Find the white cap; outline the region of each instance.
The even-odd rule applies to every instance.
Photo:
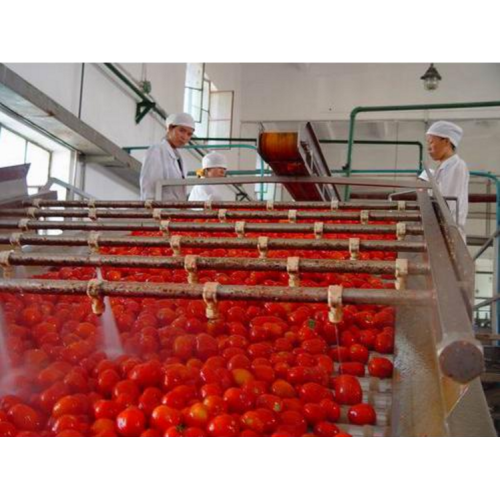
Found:
[[[227,169],[227,162],[226,157],[222,154],[215,152],[211,152],[204,156],[202,160],[202,165],[203,169],[212,168],[220,168]]]
[[[172,114],[167,117],[166,124],[167,130],[171,125],[176,126],[183,126],[188,127],[194,130],[195,128],[195,122],[193,118],[190,114],[186,113],[179,113],[175,114]]]
[[[429,129],[427,130],[426,135],[431,135],[435,136],[449,139],[454,146],[457,147],[463,135],[463,129],[453,123],[445,121],[438,121],[431,125]]]

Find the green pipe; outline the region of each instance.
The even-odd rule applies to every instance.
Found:
[[[158,114],[163,120],[166,120],[167,116],[166,112],[157,106],[156,102],[149,96],[139,89],[138,89],[136,84],[132,81],[117,68],[114,64],[110,63],[104,63],[104,66],[107,68],[121,81],[139,97],[140,97],[145,104],[147,104],[148,110],[151,110]],[[122,148],[129,154],[132,149],[148,149],[148,147],[140,147],[136,148]],[[200,157],[203,156],[203,152],[198,149],[193,148]]]
[[[357,107],[352,110],[350,116],[350,125],[347,157],[346,170],[346,176],[350,176],[352,169],[352,155],[354,139],[355,124],[356,116],[361,113],[371,112],[394,111],[430,110],[457,109],[495,107],[500,106],[500,101],[486,101],[484,102],[452,103],[438,104],[403,105],[395,106],[383,106]],[[345,193],[345,200],[348,201],[350,194],[350,190],[349,186],[346,186]]]

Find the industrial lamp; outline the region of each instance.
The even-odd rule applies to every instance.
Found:
[[[420,79],[423,80],[425,89],[431,91],[436,89],[439,85],[439,81],[442,80],[442,77],[432,63],[431,63],[428,69]]]

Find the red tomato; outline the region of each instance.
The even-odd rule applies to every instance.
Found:
[[[228,409],[227,404],[221,396],[217,395],[210,395],[204,398],[203,403],[208,410],[210,417],[214,417],[223,413],[227,413]]]
[[[17,432],[17,430],[15,426],[9,422],[0,422],[0,437],[12,437],[16,436]]]
[[[202,360],[207,360],[209,357],[217,355],[218,351],[218,346],[217,342],[213,336],[206,334],[200,334],[196,336],[196,353],[198,358]]]
[[[359,382],[356,377],[349,375],[339,375],[333,379],[333,386],[336,402],[340,404],[353,405],[361,403],[362,399],[362,390]]]
[[[252,373],[248,370],[246,369],[238,368],[232,370],[232,376],[235,384],[240,387],[246,384],[252,380],[254,379],[254,377]]]
[[[89,404],[88,399],[85,395],[81,394],[74,395],[69,395],[65,396],[56,402],[53,408],[52,413],[52,417],[57,418],[66,414],[79,415],[86,414],[89,409]]]
[[[115,401],[111,400],[99,400],[93,403],[93,410],[95,419],[115,419],[119,412],[124,408]]]
[[[159,388],[155,387],[149,387],[144,390],[139,399],[138,407],[146,416],[150,416],[152,412],[157,406],[161,405],[163,394]]]
[[[359,377],[365,377],[365,364],[358,362],[346,362],[344,363],[339,363],[338,368],[338,373],[351,375]]]
[[[330,391],[325,387],[319,384],[313,382],[302,384],[299,390],[300,399],[305,403],[319,403],[321,400],[331,398],[332,396]]]
[[[287,410],[281,413],[280,416],[279,430],[282,430],[288,432],[293,436],[300,436],[306,432],[307,428],[307,423],[304,417],[299,412]]]
[[[283,409],[283,402],[281,398],[277,396],[269,394],[262,394],[257,398],[256,405],[257,408],[266,408],[276,413],[280,413]]]
[[[363,345],[359,344],[352,344],[349,349],[349,355],[350,361],[357,362],[364,364],[366,364],[368,360],[369,356],[369,352],[367,348]]]
[[[118,382],[113,389],[113,398],[120,404],[125,406],[138,404],[137,403],[140,395],[140,391],[137,383],[131,380],[123,380]]]
[[[319,404],[312,403],[308,403],[304,405],[302,412],[308,424],[313,425],[313,426],[318,423],[326,419],[327,415],[326,409]]]
[[[389,354],[393,352],[394,346],[394,339],[392,335],[385,333],[381,333],[376,336],[374,347],[378,353]]]
[[[138,386],[143,388],[157,386],[161,385],[163,375],[160,362],[155,360],[135,365],[128,373],[128,378],[136,382]]]
[[[368,369],[369,373],[372,377],[385,378],[391,378],[393,371],[393,363],[389,360],[385,358],[379,357],[372,357],[368,363]]]
[[[9,419],[15,426],[18,430],[35,431],[42,429],[43,422],[39,413],[29,406],[21,403],[19,403],[11,407],[8,411],[8,415]]]
[[[167,431],[171,427],[180,425],[182,420],[182,415],[180,411],[174,408],[169,407],[164,405],[156,406],[151,415],[151,426],[158,429],[163,432]]]
[[[325,437],[335,437],[339,432],[338,428],[335,424],[328,422],[325,421],[317,423],[314,427],[314,431],[315,435]]]
[[[131,406],[116,416],[116,427],[120,435],[130,437],[140,436],[145,429],[146,419],[144,413],[135,406]]]
[[[204,428],[209,420],[210,415],[209,408],[205,404],[201,403],[196,403],[189,408],[184,417],[184,420],[187,425],[193,427]]]
[[[236,437],[239,433],[239,423],[237,419],[232,416],[225,414],[217,416],[210,421],[207,427],[208,433],[213,437]]]
[[[351,423],[357,425],[375,425],[376,421],[376,413],[374,409],[371,405],[362,403],[353,406],[349,409],[348,414],[348,418]]]
[[[326,416],[325,420],[332,422],[336,422],[340,419],[341,410],[340,405],[334,401],[329,399],[323,399],[320,403],[321,407],[323,407],[326,412]]]
[[[271,392],[276,396],[283,398],[293,398],[296,396],[296,392],[293,386],[289,383],[284,380],[279,379],[274,381],[271,387]]]
[[[225,391],[223,398],[228,406],[230,412],[239,413],[243,413],[248,410],[252,408],[254,401],[252,395],[242,389],[238,388],[230,388]]]
[[[107,369],[100,372],[97,380],[97,387],[100,393],[107,396],[111,394],[115,386],[121,379],[120,375],[113,369]]]

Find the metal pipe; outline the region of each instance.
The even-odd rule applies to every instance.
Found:
[[[151,222],[106,222],[58,221],[41,221],[24,219],[20,221],[0,221],[0,229],[21,230],[46,230],[50,229],[92,231],[162,231],[161,223]],[[323,233],[374,234],[396,234],[397,224],[388,225],[370,224],[324,224]],[[276,223],[246,223],[244,229],[246,233],[293,233],[297,234],[309,233],[314,234],[315,224],[289,223],[284,224]],[[203,232],[234,233],[236,229],[236,223],[200,223],[169,222],[169,232]],[[418,235],[422,234],[422,226],[418,224],[406,225],[406,234]]]
[[[268,250],[278,250],[331,251],[349,251],[349,239],[290,239],[268,238]],[[257,250],[258,238],[211,238],[181,237],[180,243],[181,248],[244,249]],[[97,241],[98,247],[151,247],[170,248],[171,244],[170,238],[164,237],[147,237],[115,236],[99,235]],[[50,246],[69,246],[78,247],[91,245],[91,239],[87,236],[44,236],[33,234],[24,233],[17,236],[19,245]],[[414,252],[422,253],[426,251],[426,243],[416,241],[366,240],[360,239],[359,246],[361,251]],[[13,244],[13,235],[5,234],[0,234],[0,244],[5,245]]]
[[[286,287],[218,285],[216,293],[218,300],[252,300],[282,302],[328,303],[328,288],[292,287]],[[177,284],[118,282],[110,282],[102,280],[99,285],[99,296],[115,296],[190,299],[203,299],[204,284]],[[352,289],[342,289],[342,304],[407,305],[410,304],[415,307],[428,305],[432,300],[432,292],[425,290],[410,290]],[[84,281],[48,280],[11,279],[9,280],[0,280],[0,292],[11,293],[57,294],[70,295],[87,295],[88,283]]]
[[[118,201],[92,200],[92,207],[101,208],[149,208],[169,208],[173,209],[192,208],[205,208],[205,202],[135,201],[126,200]],[[385,197],[383,202],[374,201],[372,202],[338,202],[338,209],[363,209],[386,210],[398,209],[399,206],[397,202],[388,202]],[[54,207],[76,207],[89,208],[89,202],[82,200],[52,200],[38,199],[34,200],[30,199],[23,202],[23,206]],[[291,201],[289,202],[273,202],[273,210],[284,209],[326,209],[330,210],[332,206],[330,202],[299,202]],[[222,201],[223,202],[212,201],[211,205],[213,209],[224,208],[267,209],[267,203],[257,201],[241,203],[242,202]],[[419,206],[415,203],[405,203],[405,210],[417,210]]]
[[[471,321],[468,314],[469,308],[468,299],[464,297],[443,235],[430,199],[426,191],[420,190],[417,194],[424,224],[424,233],[428,248],[427,253],[431,267],[432,280],[435,288],[435,311],[437,330],[437,353],[442,372],[446,376],[463,384],[470,382],[484,371],[484,361],[480,344],[474,338]]]
[[[221,216],[218,210],[205,210],[201,211],[161,210],[157,212],[148,209],[140,210],[130,210],[122,211],[102,209],[64,209],[22,209],[0,209],[0,217],[32,217],[37,218],[42,217],[47,218],[51,217],[66,218],[87,218],[91,215],[95,218],[106,218],[149,219],[153,218],[170,219],[217,219]],[[359,220],[361,211],[343,211],[333,210],[318,212],[314,211],[294,212],[296,220],[304,219],[327,220]],[[269,219],[282,220],[286,218],[288,213],[283,211],[254,211],[241,210],[224,212],[224,218],[241,220],[254,219]],[[419,212],[406,211],[368,211],[369,220],[376,221],[409,221],[416,222],[420,221]]]
[[[117,256],[112,256],[96,254],[88,255],[78,255],[28,254],[20,252],[11,252],[6,257],[6,264],[14,266],[59,266],[138,268],[174,269],[184,269],[185,263],[185,257]],[[299,272],[319,273],[325,272],[380,274],[394,275],[396,271],[396,265],[394,261],[333,260],[309,259],[301,258],[299,265]],[[196,268],[200,270],[231,270],[288,272],[287,259],[225,258],[196,256]],[[429,265],[408,262],[408,274],[428,274],[430,270]]]
[[[493,290],[495,295],[500,295],[500,243],[498,237],[500,229],[500,181],[498,177],[489,172],[476,171],[470,173],[472,175],[489,179],[495,183],[496,195],[496,229],[494,243],[494,255]],[[492,332],[499,332],[500,324],[500,308],[498,303],[496,300],[492,305]]]

